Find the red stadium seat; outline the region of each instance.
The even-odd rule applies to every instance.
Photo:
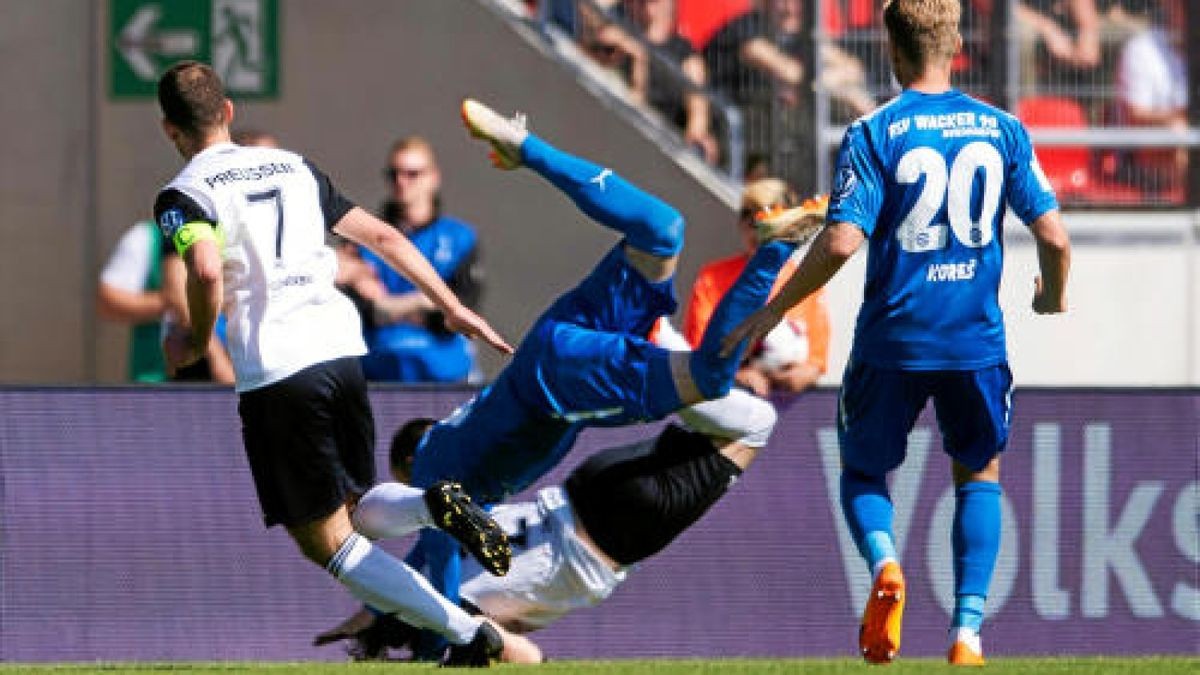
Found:
[[[1068,199],[1087,195],[1092,189],[1091,162],[1091,152],[1086,146],[1057,146],[1035,149],[1042,168],[1056,192]],[[1083,129],[1089,127],[1086,115],[1081,105],[1076,101],[1068,98],[1049,96],[1036,96],[1019,100],[1016,115],[1028,128],[1072,128]]]

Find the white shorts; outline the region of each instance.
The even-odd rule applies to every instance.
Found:
[[[574,515],[565,493],[559,486],[540,490],[536,501],[496,507],[491,514],[508,535],[513,548],[512,567],[506,576],[496,577],[487,573],[471,558],[464,559],[461,596],[513,632],[528,632],[543,628],[572,610],[592,606],[607,598],[626,577],[626,570],[614,571],[577,537]]]

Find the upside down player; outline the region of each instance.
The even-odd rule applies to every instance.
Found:
[[[536,501],[497,506],[491,514],[505,530],[513,547],[512,569],[505,577],[493,577],[472,560],[463,560],[462,604],[517,634],[541,630],[569,612],[599,604],[627,577],[630,567],[662,550],[721,498],[767,443],[777,417],[771,404],[737,388],[721,399],[704,402],[678,411],[685,426],[669,425],[653,439],[597,452],[573,470],[562,486],[548,487],[538,492]],[[316,645],[352,638],[351,653],[362,658],[383,658],[388,648],[416,647],[417,630],[395,621],[377,619],[366,609],[316,638]],[[391,450],[391,471],[398,481],[407,482],[416,443],[433,419],[411,420],[395,434]],[[505,661],[540,662],[539,650],[507,650]]]
[[[866,283],[849,362],[843,380],[837,418],[843,468],[840,482],[843,513],[874,578],[860,629],[859,647],[868,662],[891,662],[899,649],[905,588],[892,530],[893,509],[885,478],[904,461],[907,435],[928,399],[932,398],[957,489],[952,537],[955,599],[947,658],[951,664],[983,665],[980,629],[1001,535],[1000,455],[1009,437],[1011,381],[998,291],[1003,263],[1003,221],[1008,207],[1029,226],[1036,242],[1040,275],[1035,281],[1032,308],[1039,315],[1065,312],[1070,247],[1053,192],[1038,166],[1026,129],[1013,116],[962,94],[951,86],[951,61],[961,48],[959,0],[890,0],[883,10],[893,68],[904,90],[895,100],[850,125],[841,147],[827,226],[776,299],[729,335],[730,344],[764,333],[776,324],[785,310],[825,284],[864,241],[869,241]]]
[[[577,287],[562,296],[534,323],[510,363],[490,386],[428,431],[416,451],[412,486],[421,487],[443,479],[458,481],[480,503],[496,503],[524,489],[560,461],[586,426],[618,426],[660,419],[688,405],[724,396],[729,390],[746,345],[738,345],[729,356],[719,354],[724,333],[765,302],[779,271],[801,241],[805,241],[824,223],[824,206],[792,209],[759,224],[763,244],[715,311],[701,345],[693,352],[671,352],[643,338],[658,318],[673,312],[677,305],[672,281],[683,240],[684,220],[677,210],[604,168],[560,151],[524,129],[523,119],[507,120],[481,104],[467,100],[461,112],[471,134],[491,144],[493,162],[500,169],[530,168],[569,196],[584,213],[624,236]],[[389,537],[410,529],[404,509],[393,506],[393,501],[410,499],[412,487],[384,483],[365,495],[354,514],[356,529],[373,538]],[[451,600],[456,599],[458,561],[452,541],[425,532],[421,544],[429,558],[432,582]]]
[[[154,219],[185,261],[189,327],[168,332],[163,344],[169,367],[193,364],[209,343],[218,311],[226,314],[245,447],[266,526],[283,525],[304,556],[333,575],[359,600],[438,632],[453,643],[505,642],[510,637],[464,612],[437,593],[423,577],[353,531],[347,508],[374,483],[374,425],[358,357],[366,351],[353,304],[334,288],[335,254],[323,243],[328,229],[369,247],[422,288],[447,315],[448,325],[507,351],[507,345],[484,320],[462,305],[416,248],[392,228],[350,203],[334,188],[328,177],[299,155],[278,149],[237,146],[231,142],[229,127],[235,112],[214,69],[190,60],[172,66],[157,85],[165,133],[187,164],[158,195]],[[441,483],[411,494],[412,530],[435,523],[456,533],[475,553],[493,561],[495,573],[507,567],[507,544],[497,525],[451,484]]]

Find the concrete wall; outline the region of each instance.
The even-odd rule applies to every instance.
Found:
[[[458,123],[458,100],[469,95],[530,114],[533,129],[560,145],[608,165],[677,205],[690,221],[689,241],[678,286],[685,295],[699,263],[735,248],[731,213],[575,83],[570,75],[538,54],[477,0],[356,0],[352,3],[289,0],[281,5],[281,97],[276,101],[239,104],[238,122],[270,130],[325,169],[351,198],[373,209],[387,193],[380,174],[389,142],[401,135],[420,132],[440,150],[448,212],[474,222],[480,230],[490,281],[483,311],[511,338],[518,338],[547,301],[574,281],[615,240],[531,174],[495,172]],[[0,125],[7,130],[0,168],[0,382],[119,382],[124,371],[125,329],[95,320],[94,279],[116,239],[136,219],[146,217],[155,192],[181,164],[159,131],[154,101],[114,102],[107,99],[107,2],[0,0],[0,74],[9,94],[0,98]],[[1014,364],[1021,382],[1122,385],[1200,383],[1197,248],[1190,226],[1176,216],[1177,243],[1141,245],[1133,250],[1108,239],[1077,249],[1073,303],[1079,311],[1066,319],[1029,319],[1026,294],[1033,249],[1014,243],[1005,295],[1012,327]],[[855,261],[830,287],[836,328],[829,383],[839,378],[861,286],[861,261]],[[1138,232],[1152,217],[1081,214],[1071,222],[1118,232]],[[488,353],[485,372],[494,375],[501,361]],[[1056,348],[1070,335],[1071,360]]]

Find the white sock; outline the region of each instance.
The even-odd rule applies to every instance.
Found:
[[[957,642],[965,642],[976,654],[982,654],[981,637],[976,631],[966,627],[956,627],[950,629],[949,635],[950,639],[950,645],[952,646]]]
[[[872,580],[878,578],[880,572],[887,563],[898,561],[894,558],[890,557],[884,557],[877,561],[872,567]]]
[[[777,420],[777,414],[772,404],[742,389],[734,388],[725,397],[698,403],[677,412],[686,426],[695,431],[731,439],[753,448],[763,448],[769,439]]]
[[[424,490],[395,482],[387,482],[375,486],[362,497],[352,515],[352,521],[356,530],[372,539],[378,539],[402,536],[434,524],[424,499]]]
[[[352,533],[325,567],[358,599],[374,608],[397,616],[410,625],[435,631],[447,638],[452,643],[465,644],[471,641],[482,622],[451,603],[435,590],[424,577],[402,562],[375,546],[363,536]]]

